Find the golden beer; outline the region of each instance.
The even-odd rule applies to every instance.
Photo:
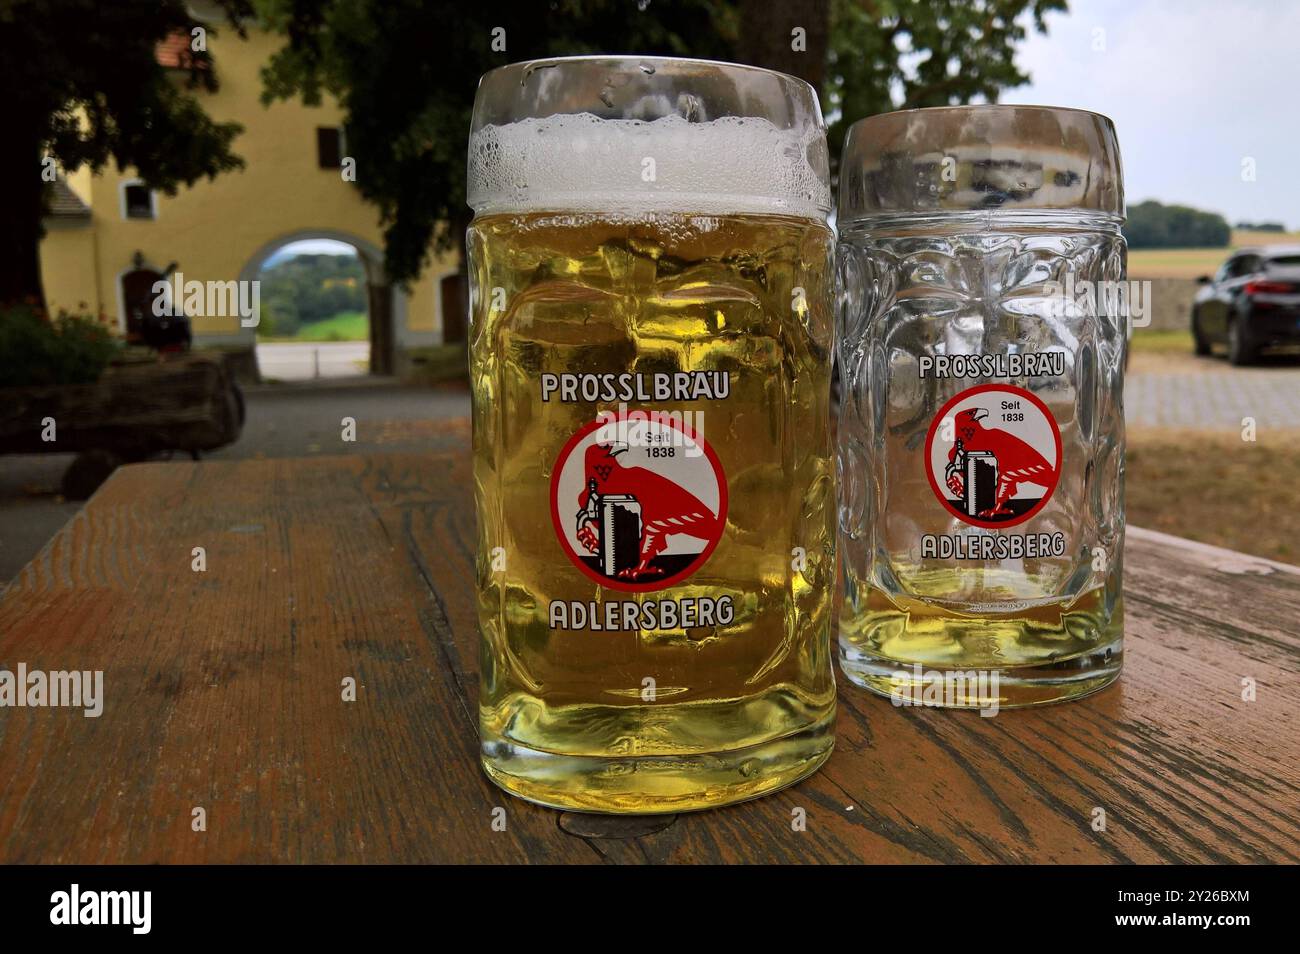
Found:
[[[477,589],[482,640],[480,716],[483,764],[492,779],[511,792],[544,804],[595,811],[646,812],[701,808],[768,793],[813,771],[831,751],[834,692],[829,636],[834,568],[834,469],[829,426],[832,236],[824,218],[802,204],[690,194],[651,192],[595,171],[587,200],[556,188],[479,212],[470,230],[474,474],[478,525]],[[669,115],[661,128],[584,117],[579,150],[601,151],[612,165],[704,136]],[[653,75],[631,62],[635,75],[679,86],[730,67],[657,59]],[[563,116],[541,134],[579,141]],[[579,76],[594,60],[554,61]],[[552,157],[536,180],[563,180]],[[742,69],[786,85],[797,80]],[[515,130],[492,129],[500,143]],[[631,130],[632,150],[616,141]]]

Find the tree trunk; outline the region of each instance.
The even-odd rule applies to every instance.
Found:
[[[368,282],[368,309],[370,341],[370,373],[374,375],[393,375],[395,368],[395,342],[394,319],[392,304],[392,285]]]
[[[20,130],[9,128],[6,132],[5,146],[0,151],[0,181],[6,184],[6,199],[0,203],[0,307],[25,302],[33,303],[42,308],[45,304],[40,265],[40,247],[46,183],[42,178],[41,153],[39,142],[21,142]]]
[[[439,288],[443,320],[443,344],[461,343],[467,340],[467,276],[462,266],[461,271],[442,277]]]
[[[792,3],[788,0],[742,0],[740,7],[741,35],[739,41],[740,60],[745,63],[794,75],[810,83],[822,95],[829,37],[830,0],[804,0]],[[795,28],[803,29],[803,50],[795,49]]]
[[[443,324],[443,340],[445,344],[466,342],[468,337],[468,329],[471,318],[469,314],[469,279],[467,248],[467,230],[472,219],[468,215],[451,219],[448,225],[451,234],[457,237],[457,270],[455,274],[443,278],[441,293]]]

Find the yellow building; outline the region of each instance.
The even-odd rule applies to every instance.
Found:
[[[153,282],[174,268],[186,281],[219,282],[255,280],[263,262],[286,244],[306,239],[335,239],[356,248],[371,284],[384,285],[379,215],[339,169],[342,111],[328,98],[320,107],[308,107],[295,100],[262,105],[260,69],[284,40],[248,24],[246,40],[227,25],[207,38],[221,88],[217,92],[195,91],[208,115],[216,122],[234,121],[245,127],[231,147],[246,163],[245,167],[182,189],[173,198],[147,189],[131,173],[109,166],[93,177],[84,167],[58,183],[41,248],[43,280],[49,308],[103,312],[124,336],[136,324]],[[455,272],[455,257],[437,257],[407,292],[393,285],[391,301],[397,369],[401,370],[405,351],[443,341],[441,279]],[[242,326],[238,315],[192,317],[194,345],[253,346],[256,329]],[[169,64],[167,45],[159,47],[160,63]],[[178,69],[177,82],[187,77]]]

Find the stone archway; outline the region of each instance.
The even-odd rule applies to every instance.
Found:
[[[366,273],[370,356],[369,372],[374,375],[391,375],[395,372],[398,330],[405,322],[409,297],[400,287],[389,283],[384,271],[382,249],[374,243],[343,231],[327,229],[301,229],[284,234],[258,248],[241,271],[239,278],[243,282],[257,279],[266,260],[283,247],[297,242],[324,239],[343,243],[355,249]]]

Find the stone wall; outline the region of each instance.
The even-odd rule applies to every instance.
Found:
[[[1151,317],[1150,328],[1156,330],[1186,329],[1190,327],[1190,314],[1193,299],[1199,287],[1195,281],[1190,279],[1159,278],[1151,279],[1150,296]],[[1130,274],[1129,279],[1135,281],[1147,281],[1140,274]]]

